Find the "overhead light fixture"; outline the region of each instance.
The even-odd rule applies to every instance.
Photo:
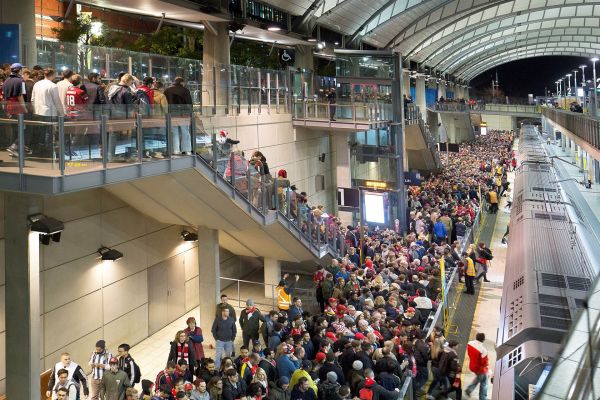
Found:
[[[593,57],[595,58],[591,58],[592,63],[593,62],[595,62],[599,61],[599,58],[598,57]]]
[[[274,26],[270,26],[266,29],[268,29],[268,31],[275,32],[281,31],[281,27],[273,25]]]
[[[64,229],[64,225],[63,222],[51,217],[48,217],[42,214],[35,214],[28,217],[31,224],[30,229],[33,232],[38,232],[40,241],[43,245],[49,245],[51,240],[55,242],[60,242],[61,234]]]
[[[106,247],[102,247],[98,249],[98,253],[101,255],[101,259],[104,261],[116,261],[121,258],[123,257],[123,253],[117,250]]]
[[[317,42],[317,39],[313,38],[308,38],[307,41],[310,42]]]
[[[198,236],[197,233],[186,231],[188,230],[185,230],[181,232],[181,236],[184,241],[191,242],[196,241],[198,240]]]
[[[325,46],[323,42],[317,44],[317,48],[320,50],[324,48]]]

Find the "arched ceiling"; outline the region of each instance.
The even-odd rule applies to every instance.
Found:
[[[378,48],[391,48],[418,63],[464,79],[470,79],[489,68],[517,59],[549,55],[573,55],[590,57],[600,53],[600,0],[263,0],[296,15],[301,15],[311,9],[318,24],[348,36],[348,42],[360,40]]]

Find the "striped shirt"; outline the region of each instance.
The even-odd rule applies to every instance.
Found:
[[[96,364],[101,364],[105,367],[92,367],[92,379],[98,379],[98,380],[102,379],[104,372],[109,369],[109,361],[112,357],[111,353],[105,350],[104,352],[99,354],[95,352],[92,353],[90,358],[89,365]]]

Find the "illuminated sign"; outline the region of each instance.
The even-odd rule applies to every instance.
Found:
[[[366,181],[365,184],[365,186],[370,187],[377,189],[385,189],[387,188],[387,184],[386,182],[376,181]]]

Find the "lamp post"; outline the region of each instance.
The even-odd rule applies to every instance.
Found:
[[[582,71],[582,80],[581,84],[583,92],[583,106],[587,113],[588,108],[587,107],[586,96],[585,87],[586,83],[585,76],[585,68],[588,66],[586,65],[582,65],[579,67]]]
[[[595,65],[596,63],[599,59],[598,57],[595,57],[591,59],[591,60],[593,64],[593,85],[594,99],[594,103],[592,113],[593,116],[596,116],[597,112],[597,95],[596,86],[597,82]]]
[[[559,80],[555,81],[556,87],[556,95],[558,99],[559,93],[559,81],[557,81]]]
[[[577,76],[578,70],[573,70],[574,76],[574,88],[576,100],[577,100]]]
[[[566,91],[566,95],[569,96],[571,96],[571,82],[570,77],[573,75],[569,73],[570,74],[566,74],[566,76],[568,83],[568,87]]]

